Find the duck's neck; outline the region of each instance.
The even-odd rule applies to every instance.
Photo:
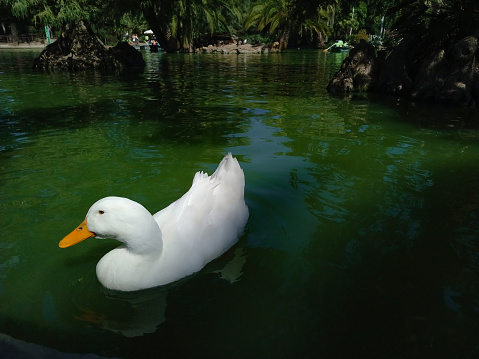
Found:
[[[131,291],[143,289],[158,285],[156,282],[157,278],[151,278],[152,268],[155,268],[161,262],[163,247],[161,231],[156,222],[151,225],[141,227],[141,233],[130,233],[126,238],[116,238],[124,243],[123,245],[107,253],[98,263],[96,269],[97,276],[99,280],[105,287],[116,290],[125,291]]]
[[[137,255],[149,256],[150,255],[158,256],[162,253],[163,249],[162,233],[156,221],[151,216],[142,223],[130,228],[125,228],[121,236],[118,240],[124,243],[124,247],[131,253]]]

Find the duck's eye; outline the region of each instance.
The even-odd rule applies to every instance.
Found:
[[[98,213],[99,214],[101,215],[105,213],[103,210],[99,210]]]

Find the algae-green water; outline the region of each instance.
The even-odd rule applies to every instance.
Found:
[[[265,55],[191,55],[142,53],[147,63],[146,70],[106,75],[94,73],[38,73],[30,69],[38,50],[0,50],[0,332],[18,340],[19,347],[32,343],[63,352],[125,358],[471,358],[479,355],[479,188],[479,133],[473,124],[479,117],[476,109],[417,104],[385,96],[332,97],[324,88],[346,55],[315,51],[298,51]],[[246,175],[245,198],[251,214],[246,228],[235,247],[199,272],[176,283],[139,292],[123,293],[108,291],[96,280],[95,263],[118,243],[110,239],[90,239],[70,248],[60,249],[57,243],[83,220],[90,205],[104,196],[123,196],[138,201],[153,213],[163,208],[186,192],[196,171],[212,173],[223,156],[230,151],[237,157]]]

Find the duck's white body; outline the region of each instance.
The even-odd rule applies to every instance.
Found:
[[[244,199],[244,174],[235,158],[229,153],[221,162],[211,177],[202,172],[196,173],[191,187],[188,192],[175,202],[152,216],[142,205],[129,199],[117,197],[107,197],[98,201],[89,209],[85,221],[75,230],[60,242],[60,247],[67,247],[93,235],[99,238],[115,238],[124,244],[108,253],[97,264],[96,271],[99,281],[107,288],[124,291],[133,291],[168,284],[200,270],[210,261],[223,253],[234,244],[243,230],[249,215]]]

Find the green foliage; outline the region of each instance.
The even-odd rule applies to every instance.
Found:
[[[433,48],[450,46],[458,40],[466,36],[471,35],[479,31],[479,2],[468,0],[431,0],[413,1],[403,0],[394,7],[390,9],[389,14],[396,14],[398,16],[393,28],[397,30],[401,39],[409,36],[415,38],[417,46],[423,48],[425,54]]]
[[[316,36],[320,38],[331,33],[331,24],[334,11],[334,7],[327,6],[326,2],[319,1],[303,2],[299,1],[273,0],[265,0],[263,1],[258,1],[251,9],[245,21],[245,28],[248,29],[254,27],[261,31],[267,31],[272,38],[280,42],[280,49],[286,47],[290,35],[297,32],[301,37],[308,34],[311,40]]]
[[[241,19],[241,14],[234,0],[180,0],[176,1],[164,0],[152,0],[148,1],[141,1],[140,5],[151,26],[163,40],[162,46],[166,46],[169,51],[192,51],[195,40],[212,35],[215,33],[233,33],[235,30],[234,26],[238,23],[238,19]]]
[[[284,0],[271,0],[264,3],[255,4],[251,9],[249,15],[246,19],[245,24],[245,28],[248,29],[254,25],[261,31],[267,27],[270,34],[274,34],[277,29],[283,31],[288,25],[290,21],[289,18],[289,12],[288,3]]]
[[[247,35],[243,36],[248,40],[248,42],[254,45],[265,45],[272,42],[273,41],[272,37],[268,34],[264,34],[260,33],[259,34],[255,34]]]
[[[57,29],[67,23],[81,19],[86,20],[105,38],[119,38],[127,30],[138,33],[154,25],[157,32],[161,32],[164,39],[172,39],[171,44],[178,43],[179,47],[171,50],[191,49],[195,40],[218,34],[235,34],[258,43],[280,41],[285,47],[290,36],[301,37],[300,42],[315,41],[326,42],[329,36],[352,40],[356,42],[370,34],[385,44],[394,45],[407,34],[416,34],[422,43],[447,42],[465,34],[471,34],[478,28],[479,16],[479,1],[463,0],[302,0],[126,0],[119,1],[108,0],[0,0],[0,21],[7,22],[18,21],[41,28],[47,24]],[[399,28],[393,37],[391,29]]]
[[[367,30],[363,29],[358,32],[358,33],[354,35],[354,41],[355,43],[359,43],[362,40],[369,42],[369,36],[366,31]]]
[[[312,38],[314,32],[318,35],[324,34],[325,35],[330,35],[331,29],[328,24],[331,20],[331,14],[326,10],[322,8],[317,8],[315,17],[314,14],[310,17],[305,19],[304,21],[300,22],[300,35],[303,35],[303,31],[309,32]]]
[[[344,35],[339,37],[344,37],[351,32],[357,30],[359,26],[360,25],[358,20],[352,17],[344,19],[338,22],[338,24],[339,32]]]
[[[57,25],[62,25],[65,23],[82,19],[90,19],[92,15],[96,13],[98,8],[97,4],[93,3],[89,0],[63,0],[59,1],[43,0],[3,0],[7,6],[11,6],[11,15],[16,18],[22,19],[30,17],[34,24],[35,23]]]
[[[7,1],[9,0],[5,1],[6,4],[11,6],[11,11],[13,16],[20,18],[24,18],[28,16],[29,14],[29,7],[27,1]]]

